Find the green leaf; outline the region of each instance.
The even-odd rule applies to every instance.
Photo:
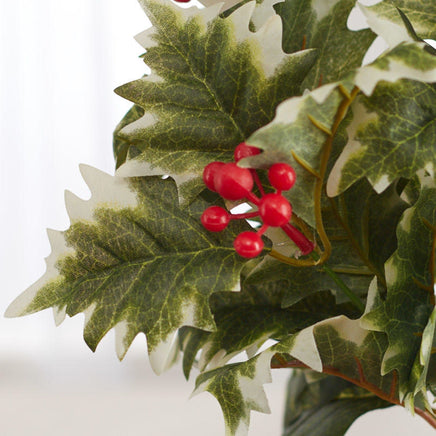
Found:
[[[196,381],[196,387],[194,394],[206,391],[210,392],[220,403],[224,416],[226,431],[226,436],[244,436],[248,434],[248,430],[250,419],[250,411],[253,410],[265,413],[270,413],[268,403],[262,385],[271,382],[271,375],[269,366],[272,355],[270,351],[266,351],[245,362],[225,366],[199,375]]]
[[[146,334],[151,364],[157,373],[162,371],[170,354],[172,339],[178,328],[185,325],[211,331],[216,328],[209,306],[209,296],[217,291],[230,291],[238,283],[240,271],[245,261],[234,252],[233,239],[248,225],[240,221],[231,223],[222,235],[206,231],[201,224],[199,218],[203,210],[210,205],[210,200],[199,196],[188,208],[180,209],[176,186],[172,180],[155,177],[125,179],[111,176],[83,165],[82,174],[92,193],[92,198],[86,202],[70,194],[66,197],[67,209],[71,219],[71,227],[64,232],[49,231],[52,253],[48,259],[46,274],[11,304],[7,311],[6,316],[19,316],[52,307],[61,314],[72,316],[80,312],[86,315],[84,338],[92,351],[111,328],[116,327],[118,355],[122,358],[136,335],[141,332]]]
[[[362,177],[366,177],[377,192],[381,192],[395,180],[401,177],[413,178],[418,171],[424,169],[432,173],[436,165],[434,142],[436,137],[436,85],[410,80],[400,80],[393,83],[380,83],[370,97],[361,96],[352,104],[354,118],[347,130],[349,137],[347,145],[331,171],[327,185],[327,192],[329,196],[337,195]]]
[[[367,19],[368,25],[392,47],[404,41],[411,41],[412,38],[398,10],[398,8],[403,12],[411,23],[418,36],[424,39],[436,39],[436,6],[434,0],[393,0],[389,1],[384,1],[372,6],[365,6],[359,4]]]
[[[122,137],[120,137],[119,133],[124,127],[140,118],[144,115],[144,110],[140,106],[134,105],[127,113],[120,122],[117,126],[114,132],[113,137],[113,148],[114,156],[116,160],[116,170],[123,164],[124,164],[129,155],[131,156],[134,145],[127,140]]]
[[[199,362],[199,370],[221,366],[240,352],[245,350],[250,358],[269,339],[279,340],[299,331],[319,321],[339,314],[342,308],[338,307],[333,296],[328,292],[324,292],[308,297],[289,307],[283,308],[282,303],[285,286],[281,290],[265,287],[260,281],[259,286],[245,286],[240,293],[215,293],[210,300],[211,308],[217,328],[214,332],[210,333],[205,341]]]
[[[362,322],[365,328],[386,333],[389,340],[389,346],[384,357],[381,368],[383,374],[387,374],[395,370],[399,372],[400,400],[409,393],[415,394],[416,384],[422,388],[422,383],[417,381],[416,377],[410,374],[421,346],[421,337],[433,310],[434,302],[435,266],[434,262],[436,241],[436,189],[428,176],[423,182],[422,192],[416,204],[405,211],[397,229],[398,249],[386,264],[387,296],[386,301],[365,315]]]
[[[348,302],[348,298],[344,297],[337,285],[321,266],[305,267],[298,267],[286,264],[268,257],[246,280],[246,285],[250,285],[255,288],[267,289],[271,292],[281,291],[283,295],[281,304],[284,308],[292,306],[307,297],[321,291],[330,290],[335,295],[337,304]],[[345,258],[337,245],[337,251],[333,248],[333,255],[327,263],[342,281],[359,296],[365,297],[370,282],[372,278],[372,274],[358,258],[354,253],[347,252]]]
[[[178,333],[179,337],[180,350],[183,351],[183,361],[182,365],[184,374],[186,379],[189,379],[190,374],[193,366],[197,364],[197,360],[196,358],[198,353],[207,341],[208,337],[211,333],[206,331],[197,329],[192,327],[184,327],[180,328]]]
[[[424,408],[428,410],[432,409],[427,397],[427,385],[431,383],[427,378],[429,374],[431,357],[436,340],[435,332],[436,324],[436,308],[434,308],[431,314],[427,324],[423,331],[421,343],[419,352],[415,359],[411,372],[410,381],[410,386],[415,386],[414,391],[409,393],[406,397],[405,402],[409,404],[409,409],[414,405],[416,395],[420,395],[424,402]],[[432,378],[434,374],[430,374],[430,378]]]
[[[369,395],[367,391],[337,377],[320,375],[308,370],[294,370],[289,381],[288,387],[285,413],[284,436],[304,436],[308,435],[331,436],[343,436],[349,427],[358,417],[367,412],[375,409],[388,407],[393,405],[375,396]]]
[[[247,435],[250,410],[268,412],[268,408],[263,390],[261,385],[270,381],[270,371],[271,359],[279,353],[283,358],[296,359],[298,363],[319,372],[333,368],[339,373],[358,382],[364,379],[365,383],[379,392],[384,392],[387,398],[396,382],[391,375],[383,377],[380,374],[380,366],[387,343],[386,334],[362,329],[359,324],[361,320],[353,320],[341,315],[317,323],[289,336],[245,362],[226,365],[201,374],[197,379],[195,392],[208,391],[220,402],[226,424],[227,435]],[[368,311],[380,300],[373,285],[367,307]]]
[[[312,49],[287,56],[281,49],[281,25],[279,16],[274,16],[256,33],[249,31],[249,23],[255,6],[253,2],[240,7],[227,18],[222,18],[219,14],[220,5],[198,10],[194,8],[182,9],[168,2],[140,0],[154,26],[136,37],[147,51],[143,58],[152,71],[150,75],[116,89],[117,93],[144,109],[144,115],[119,131],[117,135],[140,150],[140,154],[120,167],[118,173],[122,176],[158,175],[170,174],[179,186],[181,197],[188,200],[194,198],[204,187],[201,178],[202,171],[207,164],[215,160],[226,161],[232,160],[234,148],[256,130],[271,121],[279,103],[289,97],[300,93],[301,83],[315,61],[316,55]]]
[[[375,34],[369,30],[351,31],[347,26],[348,17],[355,4],[355,0],[316,1],[312,0],[287,0],[276,6],[277,13],[283,18],[283,48],[288,53],[297,52],[304,47],[317,49],[318,57],[316,63],[305,80],[303,86],[310,89],[317,87],[321,81],[325,83],[333,82],[343,78],[348,72],[360,66],[365,53],[375,38]]]
[[[353,87],[350,83],[338,85],[332,84],[323,86],[302,96],[290,98],[278,106],[275,118],[272,122],[257,131],[246,141],[254,146],[261,148],[264,152],[259,155],[239,161],[242,166],[266,168],[276,162],[286,162],[293,166],[296,172],[298,181],[291,191],[284,193],[291,202],[294,212],[301,218],[314,228],[316,227],[315,212],[315,201],[314,192],[325,151],[325,145],[331,129],[335,122],[340,106]]]
[[[410,205],[401,199],[398,193],[400,189],[399,183],[395,183],[380,194],[376,193],[366,179],[363,179],[353,185],[335,200],[331,200],[335,212],[334,216],[344,228],[348,242],[347,246],[342,242],[343,249],[341,253],[337,253],[338,261],[349,258],[352,251],[357,254],[363,264],[374,274],[378,277],[380,282],[384,284],[384,264],[397,248],[396,227],[403,212]],[[338,242],[333,241],[333,255],[335,255],[335,246]]]

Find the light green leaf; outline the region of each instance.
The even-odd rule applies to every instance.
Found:
[[[249,30],[249,23],[255,6],[254,1],[243,6],[224,19],[219,14],[220,4],[200,10],[195,8],[181,9],[168,2],[140,0],[153,24],[152,28],[138,35],[137,39],[147,51],[143,58],[152,70],[152,74],[116,89],[117,93],[144,109],[144,115],[119,131],[117,135],[140,151],[140,155],[128,160],[117,172],[122,176],[134,176],[170,174],[179,186],[181,197],[188,200],[193,198],[205,187],[200,177],[206,164],[216,160],[225,161],[232,160],[234,148],[256,130],[272,120],[277,105],[288,97],[299,94],[302,81],[315,61],[316,55],[312,49],[286,56],[281,47],[281,19],[274,15],[255,34]]]
[[[404,398],[408,393],[415,393],[415,389],[422,387],[422,383],[411,373],[416,357],[420,352],[421,338],[433,310],[434,300],[435,268],[434,261],[435,257],[436,219],[436,189],[428,176],[423,183],[421,195],[415,205],[405,211],[397,229],[398,249],[386,264],[387,297],[385,302],[372,310],[364,316],[362,322],[365,328],[386,333],[389,340],[389,346],[384,357],[381,368],[383,374],[387,374],[395,370],[399,372],[400,399]],[[424,344],[425,348],[424,355],[428,354],[428,346]]]
[[[320,375],[308,370],[294,370],[289,381],[287,393],[284,428],[284,436],[343,436],[356,418],[371,410],[388,407],[393,405],[375,396],[371,396],[365,389],[359,388],[349,382],[337,377]]]
[[[393,0],[389,1],[383,1],[371,6],[365,6],[359,3],[360,7],[367,19],[368,24],[374,32],[380,36],[392,47],[404,41],[412,41],[413,39],[408,31],[402,18],[397,8],[401,9],[411,23],[418,36],[424,39],[436,39],[436,3],[432,0]]]
[[[240,271],[245,261],[234,252],[233,239],[248,225],[240,221],[231,223],[229,228],[220,234],[209,232],[202,227],[199,217],[210,201],[200,196],[187,208],[180,210],[176,186],[172,180],[155,177],[125,179],[111,176],[83,165],[82,174],[92,193],[91,199],[85,202],[69,193],[66,198],[67,209],[71,219],[71,227],[63,232],[49,231],[52,253],[47,260],[47,273],[12,303],[7,311],[6,316],[20,316],[52,307],[58,312],[72,316],[80,312],[86,315],[84,339],[93,351],[110,328],[116,327],[118,356],[122,358],[136,335],[141,332],[146,334],[151,364],[156,372],[162,372],[170,353],[173,336],[182,325],[191,326],[210,331],[216,328],[209,306],[209,296],[217,291],[230,291],[238,283]]]
[[[375,37],[374,33],[368,29],[357,31],[351,31],[347,26],[348,17],[355,4],[355,0],[339,0],[327,1],[305,0],[287,0],[276,6],[277,13],[283,18],[283,48],[288,53],[297,52],[304,47],[317,49],[318,57],[316,63],[303,83],[304,88],[312,89],[318,86],[320,82],[325,83],[333,82],[343,78],[348,72],[360,66],[365,54]]]
[[[436,163],[435,153],[436,127],[436,85],[410,80],[402,80],[392,83],[381,82],[370,97],[361,96],[352,104],[354,119],[347,129],[349,139],[341,155],[335,164],[330,174],[327,185],[328,196],[333,196],[345,190],[360,178],[365,177],[369,180],[377,192],[381,192],[395,180],[401,177],[413,178],[418,171],[424,169],[433,174]]]
[[[273,353],[267,350],[251,359],[245,362],[228,365],[199,375],[196,381],[196,387],[194,394],[206,391],[210,392],[219,402],[223,411],[226,429],[226,436],[244,436],[248,434],[248,430],[250,419],[250,411],[253,410],[265,413],[270,413],[268,402],[263,389],[263,383],[271,383],[270,362]]]

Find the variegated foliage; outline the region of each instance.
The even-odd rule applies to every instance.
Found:
[[[354,32],[346,26],[353,0],[265,0],[259,3],[205,0],[206,8],[182,8],[165,0],[139,0],[154,26],[136,37],[146,51],[143,57],[152,73],[117,89],[117,93],[135,103],[115,131],[114,143],[117,171],[115,177],[84,166],[81,171],[92,192],[91,200],[83,201],[67,193],[66,202],[72,225],[64,232],[48,231],[52,247],[46,274],[9,306],[6,316],[18,316],[53,307],[57,321],[84,311],[86,318],[84,338],[93,351],[106,332],[115,327],[118,354],[121,359],[138,333],[145,333],[151,364],[158,374],[174,362],[180,352],[185,376],[199,370],[195,392],[209,391],[222,405],[227,435],[247,435],[251,411],[270,411],[262,385],[271,381],[271,368],[297,368],[289,383],[284,435],[342,436],[357,417],[373,409],[399,403],[436,425],[426,392],[436,390],[435,328],[436,218],[436,55],[425,40],[435,38],[435,8],[432,0],[387,0],[370,7],[361,6],[370,28]],[[264,251],[258,258],[247,261],[235,254],[232,241],[239,232],[250,228],[246,221],[233,221],[223,233],[210,233],[201,226],[199,217],[206,207],[223,203],[217,194],[205,190],[200,177],[204,166],[214,160],[231,161],[234,148],[244,140],[263,152],[238,163],[256,169],[265,183],[265,170],[274,162],[287,162],[295,168],[298,182],[287,195],[293,206],[293,223],[316,243],[316,255],[298,258],[298,252],[279,228],[268,232]],[[389,48],[368,65],[361,66],[364,56],[377,34],[385,39]]]

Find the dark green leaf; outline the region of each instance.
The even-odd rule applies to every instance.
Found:
[[[284,26],[283,35],[283,48],[288,53],[296,52],[305,48],[317,48],[318,57],[317,62],[303,83],[303,87],[313,89],[321,83],[333,82],[343,78],[348,72],[360,66],[365,53],[375,38],[375,34],[369,30],[351,31],[347,26],[348,17],[355,4],[355,0],[340,0],[316,2],[312,0],[287,0],[276,5],[277,13],[282,17]]]
[[[285,413],[284,436],[305,436],[309,435],[330,436],[343,436],[349,427],[358,417],[367,412],[375,409],[388,407],[393,405],[375,396],[369,395],[367,391],[337,377],[321,375],[308,370],[294,370],[289,381]]]

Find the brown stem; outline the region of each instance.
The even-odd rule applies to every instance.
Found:
[[[390,392],[388,395],[383,390],[366,380],[363,373],[363,369],[359,359],[355,356],[355,360],[358,368],[359,375],[359,379],[355,379],[344,374],[337,369],[329,366],[323,366],[322,373],[334,376],[341,378],[367,390],[382,399],[393,404],[404,407],[404,403],[400,402],[396,395],[397,385],[397,380],[398,380],[396,372],[394,370]],[[294,360],[288,361],[278,354],[276,354],[271,362],[271,368],[275,369],[286,368],[291,368],[310,369],[309,366],[298,360]],[[415,407],[415,413],[427,421],[432,427],[436,429],[436,418],[427,411]]]

